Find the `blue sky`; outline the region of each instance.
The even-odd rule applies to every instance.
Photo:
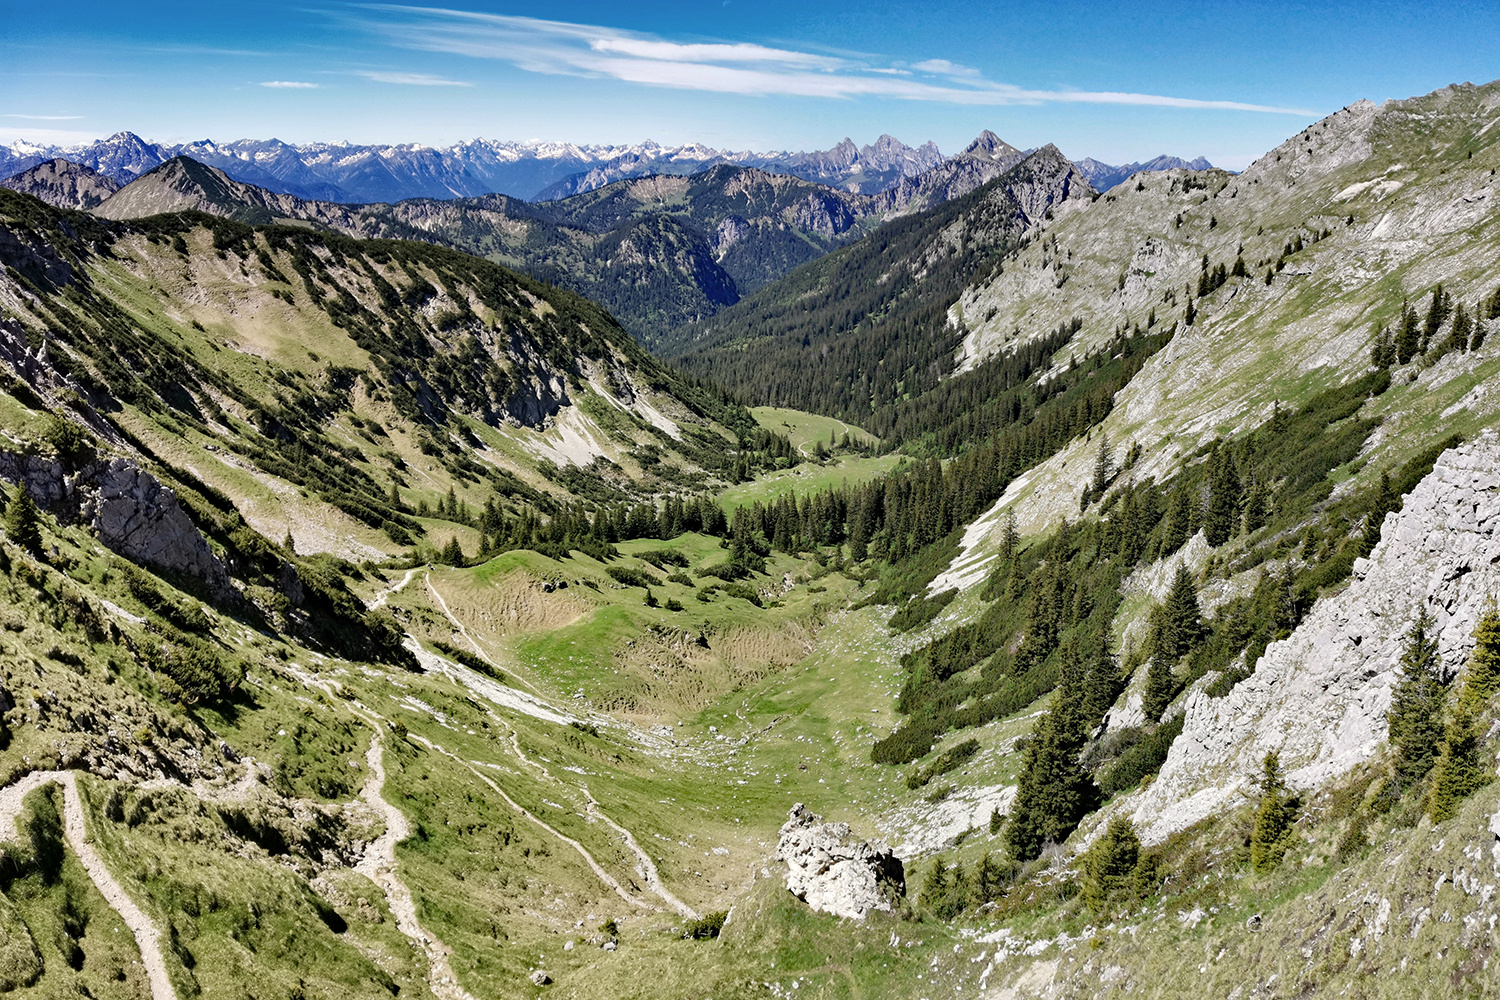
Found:
[[[1067,155],[1123,162],[1166,152],[1238,168],[1311,121],[1360,98],[1406,97],[1464,80],[1480,83],[1500,76],[1500,4],[1421,3],[899,3],[888,0],[678,0],[660,3],[458,2],[445,7],[341,2],[208,4],[160,0],[49,3],[0,1],[0,140],[81,141],[127,129],[156,141],[256,138],[444,143],[474,137],[584,142],[697,141],[728,149],[824,149],[847,135],[864,144],[885,131],[913,145],[930,138],[952,153],[986,127],[1019,147],[1055,142]]]

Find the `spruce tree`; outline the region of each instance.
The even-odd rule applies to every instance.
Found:
[[[1206,635],[1193,577],[1184,564],[1179,563],[1172,588],[1166,599],[1153,613],[1152,646],[1154,654],[1173,662],[1195,649]]]
[[[1500,610],[1491,607],[1482,614],[1473,634],[1476,644],[1468,663],[1459,705],[1461,709],[1476,714],[1482,713],[1489,702],[1500,688]]]
[[[1170,510],[1163,531],[1160,547],[1159,556],[1166,557],[1177,551],[1189,538],[1192,516],[1191,508],[1192,502],[1188,489],[1180,483],[1173,493]]]
[[[1232,455],[1225,450],[1217,453],[1210,479],[1211,496],[1207,514],[1203,524],[1206,539],[1210,546],[1217,547],[1223,544],[1232,536],[1238,524],[1238,511],[1242,491],[1237,468]]]
[[[18,485],[7,504],[4,523],[6,534],[13,543],[34,554],[39,554],[42,546],[39,511],[31,497],[23,480]]]
[[[1402,676],[1393,692],[1391,706],[1387,714],[1389,739],[1392,752],[1394,780],[1399,791],[1404,793],[1417,786],[1433,767],[1436,751],[1443,734],[1440,717],[1444,688],[1438,676],[1437,642],[1427,634],[1434,622],[1425,606],[1407,632],[1401,658]]]
[[[1177,682],[1173,669],[1172,662],[1161,656],[1152,656],[1148,666],[1145,690],[1143,696],[1143,712],[1148,722],[1156,723],[1160,721],[1163,714],[1177,693]]]
[[[1124,685],[1120,675],[1120,668],[1105,645],[1101,643],[1085,673],[1082,712],[1087,725],[1090,729],[1098,725],[1123,690]]]
[[[1396,359],[1396,350],[1394,342],[1387,326],[1383,325],[1377,331],[1376,338],[1371,351],[1371,362],[1376,368],[1385,369],[1390,368]]]
[[[1396,359],[1398,364],[1405,365],[1417,354],[1420,346],[1420,337],[1419,318],[1415,310],[1407,303],[1403,302],[1401,324],[1399,331],[1395,338]]]
[[[1115,466],[1114,459],[1109,447],[1108,435],[1103,435],[1101,439],[1094,467],[1091,485],[1091,493],[1096,498],[1102,498],[1105,491],[1115,476]]]
[[[1280,768],[1279,755],[1273,751],[1266,755],[1260,780],[1261,795],[1255,818],[1251,841],[1251,863],[1255,871],[1264,873],[1272,870],[1279,865],[1290,845],[1292,823],[1296,817],[1297,806],[1296,799],[1288,793]]]
[[[1002,535],[1001,546],[1001,556],[1003,560],[1008,562],[1014,558],[1018,551],[1020,539],[1014,510],[1009,510],[1007,514],[1004,531]]]
[[[1455,816],[1461,801],[1491,781],[1492,774],[1481,759],[1475,716],[1460,703],[1446,726],[1441,749],[1433,769],[1432,783],[1426,805],[1428,815],[1435,824]]]
[[[1079,709],[1081,705],[1079,672],[1075,669],[1066,672],[1048,714],[1042,718],[1026,746],[1016,797],[1004,837],[1013,856],[1023,861],[1037,857],[1048,842],[1062,843],[1098,800],[1098,791],[1079,758],[1087,736]]]
[[[999,898],[1003,890],[1005,882],[1005,872],[994,861],[990,852],[986,851],[976,866],[972,879],[973,886],[972,899],[976,905],[992,902]]]
[[[1111,819],[1105,832],[1095,840],[1084,856],[1082,866],[1081,895],[1085,904],[1097,914],[1110,913],[1116,904],[1133,894],[1136,869],[1140,860],[1141,844],[1130,819],[1117,815]]]
[[[1244,529],[1247,534],[1251,534],[1266,524],[1269,517],[1269,499],[1266,489],[1259,481],[1255,481],[1246,495],[1244,518]]]

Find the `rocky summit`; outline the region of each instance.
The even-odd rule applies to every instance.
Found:
[[[692,999],[1495,996],[1500,838],[1500,82],[1342,108],[1271,147],[1239,173],[1170,157],[1116,167],[983,134],[953,157],[891,139],[753,159],[704,146],[151,144],[128,135],[20,165],[0,204],[0,993],[116,1000],[564,997]],[[893,67],[898,85],[978,86],[953,63]],[[274,97],[324,98],[312,81],[279,80]],[[495,192],[501,177],[554,195],[536,202]],[[856,72],[820,54],[828,81]]]

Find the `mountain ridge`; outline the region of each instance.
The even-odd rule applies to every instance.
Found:
[[[944,158],[933,141],[912,148],[886,134],[864,147],[845,139],[828,150],[796,153],[717,150],[695,143],[667,147],[651,141],[620,145],[594,145],[538,141],[466,140],[443,148],[412,143],[383,145],[319,142],[294,145],[276,139],[221,142],[206,139],[181,144],[151,143],[127,131],[107,138],[72,146],[18,142],[0,146],[0,176],[12,176],[49,159],[67,159],[109,176],[122,185],[174,157],[184,155],[223,170],[241,182],[310,200],[356,203],[391,202],[417,197],[448,198],[504,193],[527,200],[546,200],[578,193],[635,175],[697,173],[719,162],[758,167],[862,194],[874,194],[941,164]]]

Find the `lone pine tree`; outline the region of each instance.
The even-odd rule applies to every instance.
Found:
[[[1438,675],[1437,639],[1427,636],[1434,622],[1425,606],[1407,631],[1401,658],[1402,676],[1393,693],[1391,707],[1387,714],[1394,780],[1399,791],[1404,793],[1415,787],[1432,769],[1438,747],[1442,738],[1441,709],[1445,689]]]
[[[1279,756],[1274,750],[1266,755],[1259,780],[1261,795],[1254,822],[1251,841],[1251,863],[1256,872],[1268,872],[1278,866],[1290,846],[1292,824],[1296,819],[1297,801],[1287,790],[1281,771]]]
[[[1098,791],[1079,758],[1087,737],[1087,721],[1083,716],[1083,671],[1071,665],[1066,669],[1051,710],[1043,717],[1025,749],[1016,799],[1004,837],[1013,856],[1022,861],[1036,858],[1047,843],[1061,843],[1098,801]]]
[[[42,543],[40,528],[40,514],[29,494],[24,479],[16,488],[6,507],[4,525],[6,533],[11,541],[34,554],[40,551]]]
[[[1432,782],[1426,805],[1428,815],[1434,823],[1441,822],[1454,816],[1461,801],[1487,784],[1492,776],[1481,759],[1478,732],[1474,715],[1461,705],[1454,711],[1445,728],[1441,750],[1433,767]]]
[[[1082,867],[1081,896],[1085,904],[1096,913],[1108,913],[1118,903],[1132,895],[1135,887],[1135,876],[1141,855],[1141,843],[1130,820],[1121,815],[1111,819],[1106,830],[1085,853]]]

